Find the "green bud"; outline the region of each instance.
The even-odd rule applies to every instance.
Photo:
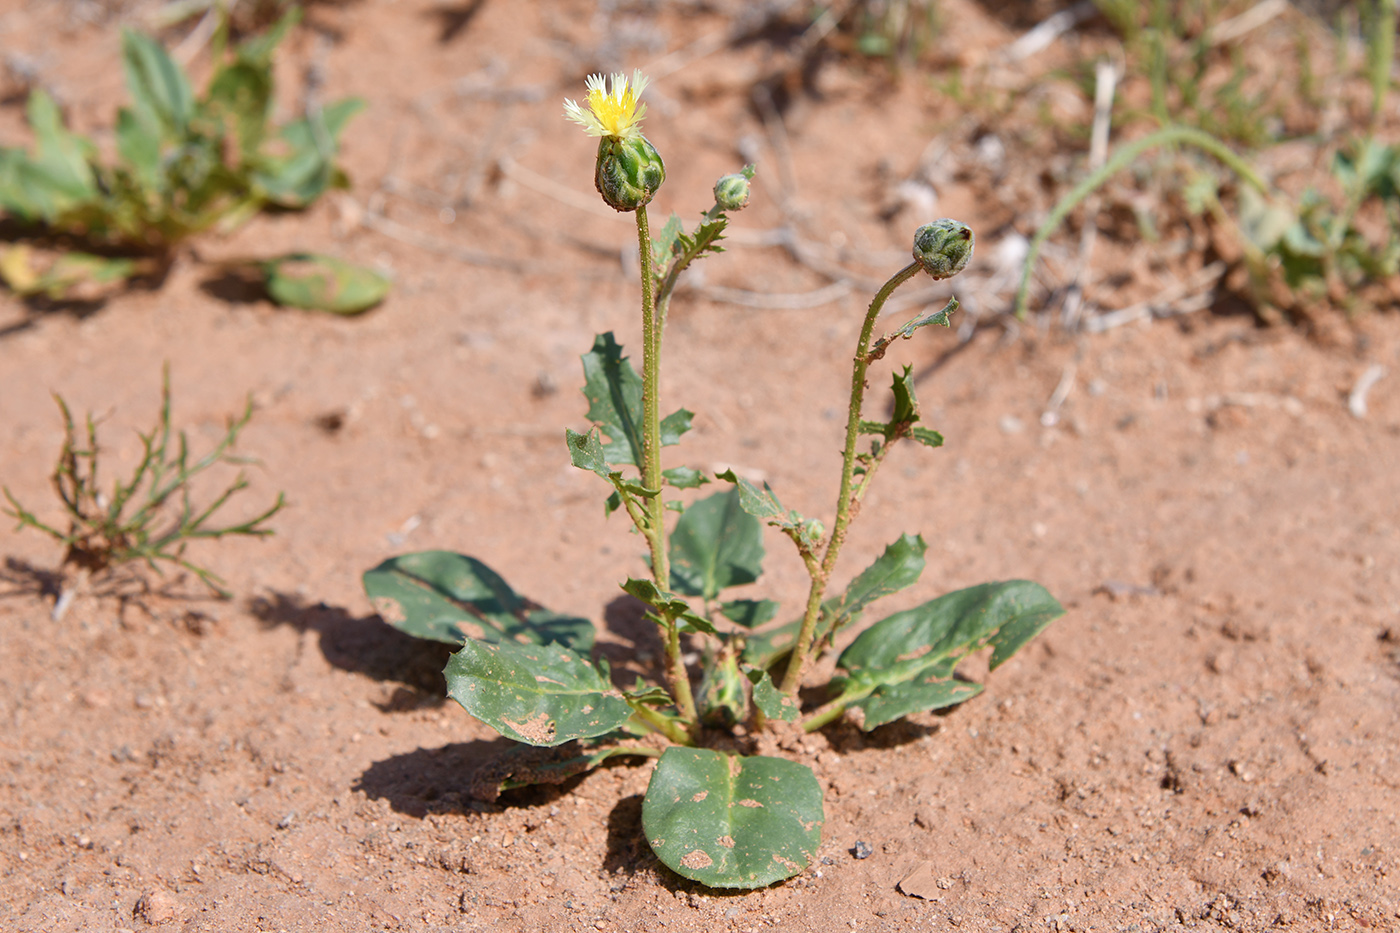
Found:
[[[703,722],[715,727],[729,727],[747,718],[749,710],[748,682],[739,669],[737,655],[731,642],[723,646],[707,667],[707,671],[701,685],[699,700]]]
[[[914,234],[913,258],[935,279],[951,278],[963,270],[972,256],[975,244],[975,237],[970,227],[958,221],[944,218],[922,226]]]
[[[595,183],[606,204],[621,212],[631,212],[648,204],[665,179],[665,169],[663,161],[656,149],[642,136],[636,135],[630,138],[605,136],[600,139],[596,160]]]
[[[725,175],[717,181],[714,187],[714,195],[716,204],[724,211],[738,211],[747,206],[750,198],[750,189],[749,178],[741,173]]]

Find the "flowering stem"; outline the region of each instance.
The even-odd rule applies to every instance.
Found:
[[[642,288],[643,357],[643,448],[639,464],[643,485],[657,494],[645,499],[645,532],[650,546],[652,574],[655,584],[662,592],[669,590],[669,570],[664,523],[664,498],[662,494],[661,447],[659,405],[659,375],[663,324],[657,313],[651,239],[646,209],[642,206],[635,211],[638,234]],[[686,667],[681,656],[679,624],[674,619],[662,619],[666,647],[665,668],[672,696],[689,732],[697,728],[698,715]]]
[[[858,437],[867,372],[871,361],[869,350],[874,327],[884,304],[894,290],[915,275],[922,268],[918,262],[912,262],[889,279],[873,298],[864,321],[855,354],[842,471],[835,522],[820,565],[811,575],[811,585],[803,619],[780,689],[793,697],[800,687],[809,656],[824,594],[857,504],[856,498],[852,494]]]

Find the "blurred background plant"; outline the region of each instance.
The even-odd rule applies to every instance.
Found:
[[[163,372],[161,407],[155,429],[138,434],[142,453],[130,480],[114,482],[110,494],[101,489],[96,419],[89,413],[80,432],[64,398],[54,395],[64,423],[64,440],[51,479],[67,519],[67,531],[47,523],[19,503],[7,487],[0,487],[8,504],[0,510],[18,521],[17,529],[32,528],[50,536],[66,548],[59,574],[65,579],[52,614],[57,621],[91,582],[104,583],[115,570],[139,562],[160,573],[162,562],[186,569],[221,597],[231,596],[218,575],[183,556],[188,542],[230,536],[266,536],[274,533],[265,523],[285,505],[281,493],[270,507],[251,518],[228,525],[212,525],[213,518],[233,497],[249,485],[243,471],[207,505],[195,506],[191,487],[199,475],[219,465],[243,466],[253,462],[231,453],[240,432],[250,422],[253,410],[251,398],[240,416],[229,419],[223,436],[207,454],[192,460],[186,432],[172,433],[169,365]]]
[[[122,61],[131,105],[118,110],[115,132],[117,158],[109,164],[100,159],[94,140],[67,130],[55,100],[42,87],[31,92],[26,113],[34,136],[33,151],[0,147],[0,209],[22,224],[35,243],[16,243],[0,254],[0,276],[16,294],[59,300],[140,276],[160,280],[182,244],[205,231],[228,233],[263,209],[303,210],[332,187],[344,187],[348,180],[335,162],[340,134],[364,102],[351,98],[311,107],[303,118],[275,128],[271,120],[274,99],[273,52],[301,15],[292,7],[267,32],[227,48],[228,18],[215,29],[211,58],[215,64],[203,95],[196,97],[185,72],[155,39],[127,29],[122,36]],[[330,295],[309,295],[303,306],[342,311],[362,310],[381,299],[389,284],[381,278],[354,308],[337,299],[339,265],[330,267]]]

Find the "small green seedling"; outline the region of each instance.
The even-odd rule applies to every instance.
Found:
[[[346,178],[335,162],[339,138],[348,120],[364,106],[360,99],[343,99],[314,109],[304,118],[274,129],[271,119],[274,101],[273,52],[300,15],[295,7],[264,35],[247,39],[225,54],[222,29],[215,44],[215,66],[203,95],[197,97],[186,74],[154,39],[127,29],[122,36],[122,59],[131,106],[119,109],[115,128],[116,160],[104,162],[94,141],[66,129],[56,102],[42,88],[31,93],[26,111],[35,139],[33,151],[0,147],[0,210],[45,235],[74,239],[89,251],[65,249],[47,266],[23,243],[0,254],[0,275],[16,294],[64,299],[79,289],[156,273],[168,266],[178,245],[205,231],[229,232],[264,209],[303,209]]]
[[[758,888],[801,873],[816,858],[824,818],[821,785],[805,764],[752,753],[756,736],[766,729],[817,730],[853,711],[866,731],[914,713],[954,706],[980,693],[982,685],[956,675],[958,659],[989,646],[993,670],[1064,612],[1043,586],[1024,580],[985,584],[944,595],[874,622],[841,652],[825,701],[809,709],[800,695],[816,658],[830,649],[839,632],[862,621],[878,599],[915,584],[924,568],[926,545],[920,535],[902,534],[841,589],[831,587],[849,527],[889,451],[905,441],[936,449],[943,437],[922,423],[910,368],[893,374],[893,405],[885,422],[861,417],[869,372],[895,339],[906,339],[930,324],[947,325],[957,300],[876,339],[875,324],[889,295],[922,272],[944,280],[961,272],[973,253],[974,233],[960,221],[940,220],[918,228],[911,262],[886,281],[868,308],[856,348],[835,516],[830,526],[784,507],[774,490],[727,471],[710,477],[692,466],[663,467],[662,448],[680,443],[693,417],[685,408],[662,417],[659,396],[662,334],[677,276],[696,258],[719,251],[729,214],[747,205],[753,166],[718,180],[714,203],[689,233],[675,214],[653,236],[645,207],[666,177],[662,157],[639,130],[645,77],[591,76],[585,106],[566,101],[566,114],[599,139],[594,182],[607,205],[635,215],[641,261],[642,372],[638,374],[611,333],[599,335],[583,360],[590,431],[564,433],[572,465],[596,474],[608,487],[605,512],[624,511],[648,546],[651,573],[621,584],[658,627],[665,647],[662,683],[614,684],[607,663],[592,660],[595,627],[585,618],[550,610],[522,596],[477,558],[440,550],[391,558],[363,575],[366,592],[383,619],[408,633],[460,645],[445,670],[449,694],[477,719],[515,741],[554,752],[515,756],[473,782],[473,791],[490,797],[512,786],[565,779],[616,755],[658,757],[641,810],[647,841],[662,863],[681,875],[715,888]],[[765,524],[789,539],[810,580],[804,606],[782,621],[775,601],[732,596],[761,577]],[[705,658],[699,672],[686,664],[687,641]],[[690,491],[713,481],[727,488],[697,500]]]
[[[261,537],[274,533],[265,523],[284,506],[281,493],[271,507],[250,519],[227,525],[213,525],[215,514],[249,484],[242,471],[214,500],[196,507],[190,486],[198,475],[219,464],[241,465],[250,462],[231,453],[238,436],[253,415],[251,398],[240,416],[230,419],[223,438],[206,454],[193,460],[184,430],[172,435],[169,366],[163,374],[161,408],[155,429],[139,435],[142,455],[129,481],[115,481],[109,494],[100,487],[97,423],[89,413],[81,436],[65,399],[55,395],[64,423],[64,441],[51,479],[67,517],[67,531],[44,522],[18,502],[7,487],[2,490],[9,505],[0,510],[18,520],[18,528],[30,527],[47,534],[65,547],[62,569],[67,579],[54,610],[56,620],[88,584],[125,565],[141,562],[159,573],[163,562],[186,569],[222,597],[231,596],[218,576],[184,556],[189,541],[241,535]]]

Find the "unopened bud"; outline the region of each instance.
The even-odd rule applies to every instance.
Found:
[[[600,139],[596,160],[595,181],[597,189],[607,204],[620,212],[631,212],[648,204],[665,179],[664,163],[658,152],[645,138],[639,134],[630,138],[621,138],[605,136]]]
[[[741,210],[749,204],[750,194],[750,179],[740,172],[724,176],[717,181],[714,187],[714,195],[716,204],[724,211],[736,211]]]
[[[913,258],[935,279],[946,279],[956,275],[964,269],[972,256],[975,244],[975,237],[970,227],[958,221],[944,218],[922,226],[914,234]]]

